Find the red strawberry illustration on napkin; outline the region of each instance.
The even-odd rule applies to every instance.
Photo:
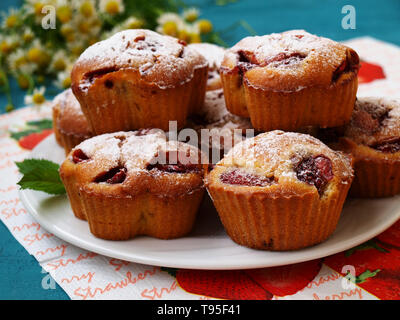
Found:
[[[270,300],[274,295],[279,296],[291,295],[304,288],[308,283],[312,281],[319,272],[321,267],[321,259],[285,266],[257,269],[226,271],[198,270],[179,269],[171,273],[171,269],[167,270],[169,273],[175,275],[177,282],[185,291],[196,294],[223,299],[258,300]]]
[[[16,139],[21,147],[25,149],[31,150],[44,139],[52,133],[53,133],[52,124],[52,120],[48,119],[42,119],[44,120],[32,121],[27,122],[24,130],[16,132],[11,132],[10,137]]]
[[[365,83],[369,83],[375,80],[380,79],[385,79],[386,77],[385,75],[382,67],[376,64],[370,63],[365,61],[361,61],[361,66],[358,73],[358,81],[360,84]]]
[[[384,300],[392,299],[396,300],[400,299],[400,239],[399,235],[400,231],[400,221],[386,231],[374,239],[347,251],[329,257],[324,260],[325,264],[343,275],[342,270],[343,266],[348,265],[354,266],[356,272],[355,279],[356,284],[377,297]]]

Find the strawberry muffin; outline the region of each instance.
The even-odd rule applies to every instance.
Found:
[[[190,106],[199,106],[203,104],[207,78],[208,64],[205,58],[193,49],[188,47],[183,41],[148,30],[136,29],[122,31],[103,41],[98,42],[85,50],[76,62],[71,73],[72,89],[79,102],[92,130],[96,134],[137,129],[151,127],[168,130],[169,121],[177,121],[178,127],[184,127]]]
[[[302,30],[294,30],[277,34],[244,38],[225,53],[220,72],[228,110],[236,115],[250,118],[254,128],[260,131],[267,131],[277,129],[294,131],[305,126],[331,127],[343,125],[349,121],[355,102],[358,83],[357,76],[359,65],[359,57],[355,51],[346,46],[329,39],[312,35]]]
[[[146,235],[162,239],[170,239],[184,236],[191,230],[204,193],[203,176],[207,163],[198,148],[176,141],[167,141],[164,132],[153,129],[131,132],[121,132],[100,135],[84,141],[73,149],[61,166],[60,175],[66,189],[75,217],[88,221],[92,234],[99,238],[113,240],[125,240],[140,235]]]
[[[86,119],[82,111],[79,103],[73,94],[71,89],[67,89],[55,97],[52,103],[53,125],[56,140],[60,146],[61,146],[65,149],[65,153],[68,154],[73,147],[83,141],[93,136]]]
[[[291,250],[303,248],[322,242],[332,234],[336,227],[345,200],[353,178],[353,172],[350,160],[346,155],[332,150],[317,139],[305,134],[277,131],[271,131],[246,140],[236,145],[206,176],[206,186],[228,235],[238,244],[252,248],[270,250]]]
[[[357,197],[383,197],[392,196],[400,193],[400,102],[396,100],[391,100],[386,98],[370,97],[366,97],[357,99],[350,123],[344,127],[344,131],[343,136],[339,138],[339,143],[334,144],[334,147],[350,154],[354,158],[355,178],[350,191],[351,195]]]
[[[254,131],[248,118],[244,118],[231,114],[226,108],[223,91],[221,88],[216,90],[207,91],[204,104],[197,112],[196,114],[189,117],[188,123],[188,127],[195,129],[197,131],[201,148],[204,153],[208,153],[210,163],[216,163],[237,143],[242,141],[247,137],[254,137]]]
[[[222,85],[219,73],[219,70],[224,57],[225,52],[225,48],[218,46],[214,44],[206,43],[193,43],[188,46],[192,48],[205,57],[208,62],[208,75],[206,91],[222,88]]]

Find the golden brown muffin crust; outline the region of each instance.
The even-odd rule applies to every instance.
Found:
[[[78,101],[75,97],[71,89],[67,89],[55,97],[53,103],[53,108],[57,108],[59,111],[57,117],[57,126],[60,131],[67,134],[72,134],[83,137],[90,137],[92,134],[89,128],[88,123],[81,109],[80,105]]]
[[[207,62],[203,56],[187,46],[185,42],[172,37],[161,35],[153,31],[140,29],[126,30],[115,34],[107,40],[101,41],[91,46],[84,51],[75,64],[71,74],[72,83],[74,90],[79,86],[84,91],[96,77],[112,72],[124,69],[132,69],[138,72],[143,80],[149,83],[153,83],[162,88],[167,87],[176,86],[189,81],[193,76],[196,69],[206,66]]]
[[[220,71],[227,73],[238,72],[243,74],[243,80],[250,86],[267,90],[287,92],[298,91],[306,87],[317,86],[329,86],[337,82],[350,81],[356,74],[359,67],[359,59],[357,54],[353,49],[329,39],[312,35],[302,30],[294,30],[276,34],[244,38],[226,52]]]
[[[173,141],[167,141],[165,135],[162,131],[156,129],[146,130],[130,132],[119,132],[111,134],[104,134],[84,141],[73,149],[61,167],[61,175],[69,174],[69,172],[74,172],[76,180],[86,192],[90,193],[116,197],[131,197],[138,194],[149,193],[161,196],[175,197],[185,194],[189,194],[203,187],[203,173],[207,163],[198,149],[185,143]],[[178,171],[171,170],[157,166],[157,159],[161,162],[164,156],[170,157],[170,163],[179,163]],[[177,157],[174,162],[173,156]]]
[[[332,173],[332,177],[327,186],[327,190],[336,184],[350,184],[353,178],[353,172],[350,159],[346,155],[332,150],[317,139],[305,134],[286,132],[276,130],[261,134],[253,138],[248,139],[236,145],[216,166],[207,177],[206,184],[214,183],[223,184],[226,189],[233,189],[241,188],[241,192],[252,194],[256,193],[267,194],[273,197],[299,195],[318,192],[314,186],[298,179],[295,165],[305,159],[321,156],[330,160]],[[224,184],[221,180],[221,174],[233,169],[239,169],[251,176],[256,176],[265,181],[270,181],[264,186],[243,186],[235,184]]]

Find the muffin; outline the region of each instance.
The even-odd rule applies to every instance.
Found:
[[[79,103],[76,99],[71,89],[67,89],[55,97],[52,103],[53,127],[57,143],[64,148],[66,155],[70,152],[72,148],[81,142],[93,136],[90,130],[86,119],[82,111]]]
[[[150,127],[168,130],[170,121],[176,121],[179,128],[185,125],[190,106],[199,106],[203,104],[207,77],[208,64],[204,57],[188,46],[183,41],[147,30],[127,30],[117,33],[108,39],[97,43],[85,50],[76,62],[71,73],[72,89],[79,102],[92,130],[96,134],[131,130]]]
[[[400,193],[400,102],[398,101],[375,97],[366,97],[357,99],[350,123],[344,127],[343,137],[339,137],[339,142],[333,146],[345,152],[350,153],[354,160],[355,178],[350,191],[350,195],[356,197],[365,197],[369,198],[393,196]]]
[[[218,46],[214,44],[206,43],[193,43],[188,46],[192,48],[205,57],[208,63],[208,76],[206,89],[207,91],[214,90],[222,88],[222,85],[219,73],[219,70],[224,57],[225,48]]]
[[[293,30],[284,33],[244,38],[225,53],[220,72],[227,108],[231,113],[244,117],[250,117],[253,126],[256,130],[263,131],[278,129],[289,131],[294,131],[305,126],[333,127],[342,125],[348,122],[351,116],[355,101],[358,83],[357,76],[359,65],[359,58],[356,52],[350,48],[329,39],[312,35],[302,30]]]
[[[195,115],[190,116],[188,122],[188,127],[196,130],[199,144],[203,152],[209,155],[209,161],[214,164],[220,160],[236,143],[240,142],[246,138],[254,136],[254,131],[248,118],[244,118],[231,114],[226,108],[223,91],[222,89],[215,89],[217,90],[207,91],[204,104]]]
[[[243,141],[235,146],[206,176],[206,186],[228,235],[237,243],[250,248],[272,250],[291,250],[303,248],[322,242],[330,236],[335,229],[341,213],[344,202],[353,178],[353,172],[350,159],[344,154],[332,150],[317,139],[305,134],[279,131],[271,131]]]
[[[203,156],[197,148],[180,142],[166,140],[164,133],[158,130],[146,129],[140,131],[105,134],[86,140],[74,148],[60,167],[60,175],[66,189],[75,217],[89,221],[90,232],[98,238],[113,240],[123,240],[132,238],[138,235],[146,235],[162,239],[169,239],[185,236],[192,228],[196,214],[204,193],[203,176],[207,163],[203,161]]]

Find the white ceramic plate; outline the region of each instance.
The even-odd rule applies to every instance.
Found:
[[[44,193],[30,190],[20,190],[22,201],[29,212],[44,228],[53,233],[58,237],[76,246],[107,256],[134,262],[152,265],[181,268],[202,269],[243,269],[284,265],[306,261],[326,256],[349,249],[374,237],[389,227],[400,218],[400,196],[385,199],[371,200],[351,199],[346,202],[343,212],[336,230],[328,240],[315,246],[300,250],[287,252],[273,252],[249,249],[235,244],[226,234],[214,208],[208,197],[204,201],[193,230],[188,236],[173,240],[160,240],[143,236],[127,241],[108,241],[96,238],[91,234],[87,223],[74,217],[66,196],[51,196]],[[52,134],[36,147],[32,153],[32,157],[48,159],[60,163],[64,160],[64,152],[56,143]]]

